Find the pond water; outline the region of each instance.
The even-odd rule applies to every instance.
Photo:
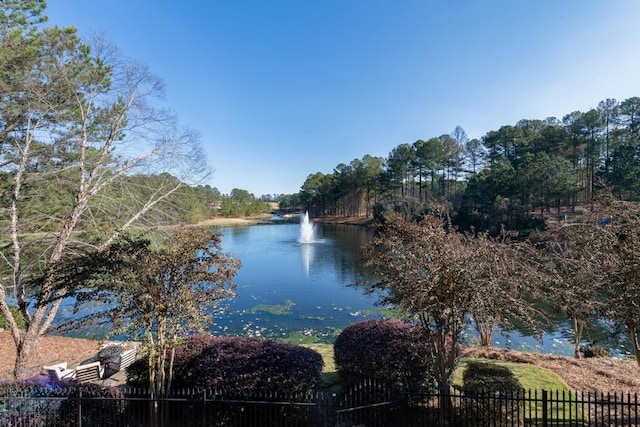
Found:
[[[212,309],[214,323],[211,328],[213,335],[244,335],[287,340],[295,343],[332,342],[344,327],[361,319],[387,317],[391,315],[388,308],[376,306],[377,295],[364,295],[363,289],[352,285],[367,275],[359,259],[360,248],[371,238],[371,231],[363,227],[335,224],[315,224],[314,244],[299,244],[300,223],[274,219],[272,223],[248,226],[220,228],[223,249],[241,260],[242,266],[234,280],[237,284],[237,297],[221,304],[222,311]],[[561,318],[551,322],[539,341],[525,331],[498,331],[494,336],[493,346],[535,352],[573,355],[570,324]],[[632,353],[627,338],[616,339],[611,337],[610,328],[603,322],[588,326],[584,338],[585,343],[595,342],[615,356],[625,357]],[[87,328],[77,328],[64,334],[91,338],[101,338],[109,331],[94,325]],[[62,323],[77,316],[73,309],[73,300],[69,299],[62,304],[55,323]],[[476,341],[475,331],[471,322],[462,337],[463,342],[473,345]]]
[[[380,317],[384,310],[374,305],[377,297],[364,295],[361,289],[350,286],[358,278],[365,274],[358,261],[359,249],[370,237],[369,230],[359,227],[329,224],[316,224],[314,243],[298,243],[300,224],[283,222],[279,223],[250,226],[221,228],[223,249],[241,260],[242,265],[234,281],[238,284],[237,298],[224,303],[225,312],[215,315],[213,334],[243,334],[273,338],[290,338],[301,340],[331,341],[342,328],[358,320],[371,317]]]
[[[277,221],[271,224],[240,227],[221,228],[223,249],[241,260],[242,266],[235,280],[238,285],[238,297],[222,305],[226,312],[214,315],[215,323],[211,331],[217,335],[241,334],[277,339],[288,339],[294,342],[331,342],[345,326],[362,319],[383,317],[389,311],[376,305],[377,296],[365,295],[362,288],[350,286],[366,274],[359,259],[360,247],[370,239],[372,232],[362,227],[334,224],[316,224],[316,244],[298,244],[300,225],[296,222]],[[563,320],[554,320],[539,341],[525,331],[498,331],[494,337],[494,346],[507,347],[517,350],[573,355],[570,324]],[[607,340],[606,325],[597,325],[586,332],[585,340],[595,341],[616,355],[624,356],[625,343]],[[473,344],[476,338],[472,323],[462,338],[465,343]]]

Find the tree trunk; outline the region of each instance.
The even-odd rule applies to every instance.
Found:
[[[41,336],[34,332],[34,327],[26,331],[22,336],[20,341],[16,346],[16,352],[17,354],[13,374],[16,379],[25,379],[28,375],[29,361],[31,357],[33,350],[37,348],[39,344]]]
[[[585,322],[582,320],[575,318],[574,319],[574,358],[579,359],[581,358],[580,348],[580,344]]]
[[[487,319],[483,321],[475,317],[475,323],[479,338],[481,347],[491,347],[492,338],[495,327],[495,320],[491,319]]]
[[[627,322],[627,327],[629,331],[632,342],[634,353],[635,359],[639,367],[640,365],[640,344],[638,338],[638,331],[635,322]]]
[[[173,376],[173,370],[175,358],[175,347],[172,347],[171,349],[168,373],[166,390],[167,394],[170,392],[172,384]]]

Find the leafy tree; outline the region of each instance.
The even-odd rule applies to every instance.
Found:
[[[544,152],[551,156],[556,155],[568,160],[567,151],[567,147],[568,135],[567,131],[563,126],[561,121],[554,117],[547,117],[543,122],[543,126],[540,130],[540,152]]]
[[[600,120],[604,127],[604,147],[603,152],[604,160],[603,169],[605,173],[610,172],[610,168],[611,154],[616,145],[616,131],[619,125],[619,103],[614,99],[608,99],[599,102],[597,109]]]
[[[495,165],[502,157],[506,158],[510,163],[517,167],[519,163],[523,158],[527,151],[527,141],[523,136],[521,127],[507,125],[499,128],[499,131],[489,131],[482,139],[484,144],[488,152],[489,161],[491,166]]]
[[[393,210],[411,213],[421,211],[422,205],[436,198],[448,202],[466,218],[464,223],[492,226],[496,231],[501,222],[511,229],[532,229],[543,224],[543,219],[534,218],[535,209],[540,208],[541,216],[554,205],[560,213],[566,205],[572,213],[578,203],[591,203],[596,177],[604,178],[626,197],[637,198],[640,166],[640,98],[634,97],[620,103],[612,99],[603,100],[597,107],[586,112],[575,111],[565,115],[562,120],[552,117],[520,120],[514,125],[506,125],[488,132],[480,139],[471,139],[459,126],[451,134],[418,140],[412,144],[401,144],[393,148],[382,162],[384,166],[380,174],[374,173],[375,180],[369,180],[365,157],[337,165],[332,174],[317,173],[308,177],[299,194],[306,208],[318,215],[361,215],[363,198],[370,200],[367,181],[376,184],[376,210]]]
[[[637,143],[640,137],[640,97],[632,97],[625,100],[621,103],[619,112],[620,114],[619,119],[625,128],[625,135],[626,139]]]
[[[7,319],[17,352],[14,376],[20,378],[24,376],[31,356],[49,328],[68,289],[55,286],[58,265],[67,258],[93,249],[106,247],[125,230],[140,224],[143,220],[154,221],[152,214],[172,194],[188,182],[196,182],[206,174],[195,133],[178,127],[175,120],[161,104],[162,86],[146,67],[125,58],[113,47],[96,38],[91,45],[81,41],[74,28],[42,28],[44,1],[6,1],[0,3],[0,92],[0,159],[3,209],[9,220],[3,223],[5,240],[2,246],[3,276],[9,276],[0,283],[0,311]],[[131,197],[126,203],[109,197],[109,189],[137,174],[158,174],[169,171],[177,179],[155,180],[142,197]],[[7,304],[6,286],[14,286],[18,305],[27,329],[21,332]],[[55,204],[44,203],[52,193],[58,196]],[[34,235],[42,230],[45,225],[46,235]],[[116,219],[107,213],[119,212]]]
[[[636,143],[628,142],[624,142],[617,146],[613,151],[608,173],[602,174],[612,189],[619,197],[624,197],[633,200],[638,200],[640,195],[640,148]]]
[[[392,178],[392,184],[394,188],[399,188],[403,199],[406,195],[408,185],[412,183],[414,175],[414,166],[416,159],[415,152],[410,144],[401,144],[391,150],[388,157],[387,164],[389,173]]]
[[[492,229],[492,233],[498,233],[501,224],[512,224],[512,213],[515,209],[517,196],[517,171],[506,157],[501,157],[490,170],[483,171],[471,177],[464,193],[465,204],[479,212],[483,219],[480,223],[476,222],[480,230]]]
[[[462,169],[462,158],[463,146],[459,145],[458,140],[454,138],[454,135],[464,141],[468,139],[465,132],[461,127],[457,127],[451,135],[442,135],[439,137],[445,154],[445,160],[444,164],[445,176],[443,182],[443,194],[449,199],[457,195],[458,177]]]
[[[486,154],[484,147],[482,145],[480,140],[474,138],[467,141],[464,147],[464,151],[467,167],[467,172],[474,176],[483,167]]]
[[[416,141],[413,145],[416,155],[415,163],[419,180],[419,195],[420,201],[424,201],[423,188],[423,183],[429,176],[430,186],[430,192],[433,197],[436,193],[436,177],[444,168],[446,161],[445,147],[441,139],[437,138],[431,138],[426,141],[420,140]]]
[[[531,202],[538,204],[540,211],[540,217],[543,218],[545,210],[548,210],[552,203],[556,205],[558,216],[560,213],[562,196],[568,197],[578,191],[577,174],[575,170],[567,160],[557,156],[550,156],[545,153],[541,153],[534,157],[530,157],[522,166],[517,178],[528,177],[530,181],[526,184],[521,181],[519,182],[521,191],[528,191],[523,197],[522,203],[527,204]]]
[[[383,183],[383,178],[384,172],[383,168],[385,163],[384,159],[380,157],[371,156],[367,154],[362,159],[362,171],[361,178],[363,181],[366,193],[366,209],[365,216],[370,217],[372,210],[372,205],[378,201],[378,197],[384,192]]]
[[[90,314],[87,320],[112,319],[114,335],[123,334],[133,340],[142,341],[148,352],[148,370],[149,388],[154,395],[167,393],[171,387],[174,355],[173,350],[180,339],[190,333],[201,332],[210,322],[208,314],[218,302],[235,296],[233,278],[241,264],[238,260],[222,252],[220,236],[206,228],[194,227],[182,227],[175,230],[166,246],[155,249],[150,241],[142,239],[120,239],[103,252],[67,265],[69,274],[60,280],[76,284],[78,307],[97,301],[106,301],[111,308],[101,312]]]
[[[334,184],[335,179],[335,175],[327,175],[320,172],[309,175],[302,186],[300,193],[300,200],[307,210],[313,212],[317,215],[327,215],[336,214],[336,210],[334,200],[336,197],[336,192]]]
[[[256,199],[254,195],[243,189],[234,188],[228,196],[223,196],[221,204],[221,212],[223,215],[238,216],[248,216],[270,212],[271,208],[268,203],[260,199]]]

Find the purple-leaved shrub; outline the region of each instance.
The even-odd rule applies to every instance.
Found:
[[[192,376],[193,363],[203,350],[212,344],[213,338],[211,335],[199,334],[187,336],[175,349],[173,368],[174,376],[172,383],[172,388],[176,389],[189,387],[193,385]],[[148,361],[147,356],[139,359],[127,368],[127,384],[134,387],[148,387]],[[169,355],[166,360],[171,360]]]
[[[270,392],[293,393],[303,393],[311,390],[320,382],[323,363],[321,355],[315,351],[304,347],[288,344],[245,337],[214,337],[212,343],[193,361],[193,386],[225,390],[232,393]]]
[[[373,379],[387,384],[394,387],[415,390],[431,383],[431,368],[427,354],[427,339],[422,328],[414,324],[397,320],[386,320],[372,319],[354,323],[345,328],[337,338],[334,344],[334,354],[337,371],[345,382],[354,383],[367,379]]]
[[[177,389],[193,387],[199,387],[217,389],[236,394],[251,392],[274,392],[293,393],[310,391],[320,382],[323,364],[322,357],[315,351],[304,347],[288,344],[243,337],[214,337],[206,335],[194,335],[187,338],[179,345],[175,347],[172,388]],[[148,387],[147,361],[143,357],[127,369],[127,385],[139,387]]]
[[[124,393],[117,387],[104,386],[97,384],[88,383],[75,385],[69,388],[66,400],[62,402],[60,410],[61,426],[74,426],[78,425],[78,419],[79,415],[81,419],[81,425],[116,425],[114,424],[104,424],[104,420],[105,414],[109,414],[110,419],[117,419],[117,414],[121,414],[125,411],[126,405],[124,399]],[[86,398],[95,398],[87,402]],[[78,411],[79,407],[81,407],[80,415]],[[84,402],[83,406],[78,404]],[[81,398],[86,400],[79,401]]]

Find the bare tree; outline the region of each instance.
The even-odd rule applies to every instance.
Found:
[[[510,246],[506,239],[499,241],[490,238],[485,234],[474,235],[457,232],[445,216],[428,215],[416,222],[396,214],[389,214],[380,226],[378,235],[363,249],[365,264],[372,269],[377,281],[369,286],[372,291],[381,290],[381,302],[395,305],[403,311],[417,319],[431,339],[426,350],[433,363],[435,381],[443,392],[448,390],[450,377],[455,368],[457,359],[456,352],[459,336],[466,327],[465,320],[467,315],[474,314],[482,325],[488,343],[494,326],[509,316],[519,315],[521,319],[530,320],[534,317],[525,299],[532,276],[536,274],[536,268],[527,265],[519,251]]]
[[[582,219],[565,222],[550,222],[547,229],[534,238],[540,242],[541,249],[553,265],[559,277],[558,281],[541,281],[540,293],[549,306],[567,315],[572,323],[575,359],[581,357],[580,348],[583,334],[588,321],[597,315],[602,306],[601,292],[608,275],[606,266],[610,261],[609,250],[610,240],[605,231],[597,222],[597,215],[588,211]]]
[[[600,246],[606,260],[601,267],[604,271],[600,276],[603,280],[601,287],[600,297],[603,302],[599,310],[600,314],[625,328],[628,334],[636,360],[640,366],[640,307],[637,303],[640,299],[640,205],[635,202],[622,201],[615,198],[609,188],[605,190],[595,198],[594,211],[598,215],[597,228],[602,234],[604,243]]]
[[[90,249],[103,249],[127,228],[141,224],[171,194],[186,183],[199,182],[207,172],[202,162],[197,136],[193,131],[180,129],[174,118],[162,105],[162,84],[145,66],[127,59],[101,39],[95,39],[91,47],[78,38],[74,29],[32,30],[33,38],[27,46],[39,60],[22,63],[24,83],[19,91],[8,93],[21,107],[12,123],[5,122],[0,163],[9,182],[7,190],[10,196],[3,200],[9,219],[5,227],[10,249],[2,252],[2,258],[8,267],[10,277],[0,283],[0,311],[7,318],[17,351],[14,376],[19,379],[25,376],[30,357],[49,328],[68,289],[54,286],[57,266],[67,256]],[[164,172],[177,177],[144,193],[146,198],[131,197],[125,204],[121,198],[115,201],[118,205],[109,204],[108,189],[119,182],[125,192],[127,177],[136,174],[159,174]],[[6,286],[12,286],[26,329],[20,330],[9,309]],[[55,209],[41,204],[46,192],[57,184],[64,189]],[[108,221],[99,222],[92,213],[101,210],[119,210],[118,217],[108,216]],[[40,284],[36,290],[28,290],[29,282]],[[33,221],[35,217],[47,219],[37,223]],[[142,193],[130,191],[131,196]]]

